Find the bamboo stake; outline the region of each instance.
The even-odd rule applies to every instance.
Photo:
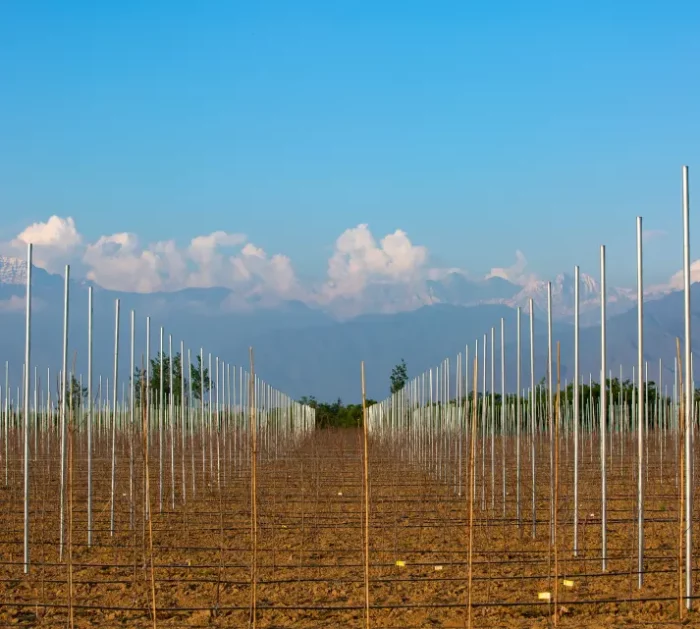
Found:
[[[221,585],[224,561],[224,535],[223,512],[223,503],[221,487],[218,488],[219,498],[219,522],[220,532],[219,549],[219,564],[218,569],[216,591],[214,613],[214,618],[218,617],[220,605],[220,601]]]
[[[678,558],[679,618],[683,620],[683,596],[684,592],[683,567],[683,548],[684,528],[683,523],[684,501],[684,471],[685,461],[683,444],[684,436],[684,405],[683,384],[683,370],[678,368],[678,397],[679,401],[678,418],[678,433],[677,437],[680,445],[679,497],[679,508],[678,515],[679,527]],[[680,339],[676,337],[676,346],[678,365],[681,365],[680,343]]]
[[[467,625],[468,629],[472,629],[472,584],[473,572],[472,568],[473,556],[473,533],[474,503],[475,479],[475,442],[477,431],[477,399],[476,395],[478,383],[478,359],[474,358],[473,380],[474,402],[472,410],[472,420],[470,445],[469,480],[470,493],[469,494],[469,544],[468,567],[468,608]]]
[[[559,466],[559,434],[561,383],[560,374],[561,359],[560,352],[560,342],[557,340],[557,388],[556,405],[554,411],[554,494],[553,517],[553,539],[554,561],[554,614],[553,618],[555,627],[558,622],[558,581],[559,575],[557,533],[558,516]]]
[[[69,388],[70,393],[64,392],[64,396],[70,394],[69,401],[70,406],[68,417],[67,440],[68,476],[67,481],[68,503],[68,529],[67,533],[68,553],[68,603],[69,625],[70,629],[74,629],[73,590],[73,566],[72,545],[73,523],[73,414],[74,412],[72,388],[72,373]],[[72,365],[75,367],[75,357]]]
[[[152,515],[150,507],[150,478],[148,460],[148,404],[144,404],[146,397],[146,381],[142,377],[141,383],[142,425],[143,452],[144,460],[145,490],[145,494],[144,498],[148,524],[149,544],[150,581],[151,597],[151,606],[153,629],[157,629],[157,612],[155,588],[153,541]]]
[[[365,601],[365,628],[370,629],[370,610],[369,587],[369,482],[368,457],[368,434],[365,379],[365,374],[364,361],[361,362],[361,370],[362,405],[363,413],[363,483],[364,505],[364,579]]]
[[[253,348],[249,347],[250,370],[249,385],[249,406],[251,470],[251,525],[252,547],[250,615],[249,623],[252,629],[256,629],[257,623],[257,512],[257,439],[255,408],[255,377]]]
[[[40,535],[42,554],[42,561],[40,573],[40,599],[42,606],[37,608],[36,613],[40,624],[44,617],[48,613],[48,609],[45,605],[46,599],[46,540],[45,526],[46,506],[46,499],[48,491],[48,484],[44,484],[41,503],[41,530]],[[47,466],[47,473],[50,473],[50,463]]]

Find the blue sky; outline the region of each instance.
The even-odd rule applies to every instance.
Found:
[[[646,245],[648,280],[662,280],[681,267],[680,167],[685,162],[700,181],[700,2],[672,2],[343,2],[41,2],[9,0],[0,4],[0,240],[12,237],[33,221],[44,221],[51,215],[72,216],[87,239],[127,230],[147,241],[173,239],[180,242],[217,230],[245,233],[267,252],[288,254],[299,274],[323,275],[336,238],[346,229],[367,222],[377,238],[400,228],[441,263],[481,273],[513,262],[515,249],[523,250],[534,272],[546,275],[579,265],[596,272],[599,244],[607,244],[611,281],[634,284],[635,215],[642,214],[647,229],[667,232]],[[691,242],[700,253],[700,224]]]

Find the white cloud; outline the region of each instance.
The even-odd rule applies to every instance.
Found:
[[[291,261],[285,255],[275,254],[270,256],[261,248],[249,242],[244,234],[221,231],[195,237],[184,247],[180,247],[172,240],[143,244],[136,234],[125,232],[102,236],[93,242],[85,243],[72,218],[53,216],[47,221],[32,224],[9,242],[0,243],[0,251],[22,259],[26,254],[26,243],[34,243],[34,264],[53,273],[61,273],[65,264],[70,263],[74,275],[81,275],[103,287],[114,290],[142,292],[171,291],[191,287],[225,287],[260,296],[270,294],[289,297],[296,296],[300,289]]]
[[[24,258],[27,244],[33,243],[33,258],[34,264],[51,272],[61,272],[66,264],[70,261],[82,243],[82,236],[78,233],[73,217],[63,218],[53,215],[45,222],[36,222],[27,227],[10,242],[1,247],[9,254]]]
[[[239,257],[235,258],[236,268],[250,276],[258,278],[266,285],[272,287],[278,294],[290,294],[298,289],[298,282],[290,260],[287,256],[276,254],[268,258],[265,251],[248,242],[243,248]]]
[[[290,297],[299,287],[294,270],[288,257],[278,254],[269,257],[263,249],[247,241],[243,234],[230,234],[220,231],[206,236],[194,238],[187,249],[188,257],[197,267],[188,274],[187,285],[193,287],[221,286],[235,288],[245,284],[249,290],[259,294],[269,291]],[[223,248],[241,247],[234,255],[227,255],[222,252]]]
[[[526,273],[527,264],[527,260],[525,256],[519,249],[515,251],[516,260],[514,264],[508,267],[493,267],[486,276],[486,279],[495,278],[501,278],[518,285],[525,285],[537,279],[536,275],[531,273]]]
[[[225,255],[221,249],[239,246],[246,242],[246,237],[241,234],[218,231],[210,234],[193,238],[187,248],[186,257],[194,263],[194,268],[188,275],[186,285],[192,287],[229,286],[233,280],[238,281],[244,279],[236,271],[231,258]]]
[[[401,228],[376,240],[366,223],[345,230],[336,240],[333,252],[328,261],[327,274],[319,289],[313,289],[300,283],[289,257],[278,253],[269,254],[240,233],[219,231],[197,236],[181,246],[173,240],[145,243],[134,233],[124,232],[101,236],[89,242],[78,231],[72,218],[52,216],[48,221],[31,225],[9,242],[0,244],[0,252],[6,250],[23,259],[28,241],[35,243],[35,264],[50,271],[62,273],[64,263],[71,263],[73,277],[84,277],[107,289],[138,292],[173,291],[188,288],[221,287],[231,289],[230,307],[245,307],[251,297],[258,303],[272,304],[281,299],[299,299],[306,302],[328,305],[332,302],[345,309],[351,301],[363,312],[370,303],[396,300],[413,306],[426,301],[424,281],[429,279],[440,280],[452,273],[461,273],[468,277],[463,269],[431,264],[427,248],[413,243]],[[524,286],[536,276],[527,272],[527,261],[522,252],[518,251],[513,266],[492,268],[487,277],[500,277]],[[17,306],[6,304],[5,308]]]
[[[93,244],[87,246],[81,261],[88,267],[87,278],[108,289],[141,292],[150,292],[164,289],[165,280],[161,274],[163,265],[157,251],[161,246],[160,242],[152,249],[142,249],[136,235],[128,233],[119,233],[108,236],[102,236]]]
[[[684,271],[681,269],[672,276],[669,281],[667,286],[674,290],[682,290],[684,287]],[[694,260],[690,266],[690,272],[691,284],[694,283],[700,282],[700,260]]]
[[[413,245],[405,232],[400,229],[384,237],[378,245],[369,229],[367,224],[361,224],[356,227],[345,230],[336,241],[335,250],[328,264],[328,280],[324,291],[327,297],[341,296],[346,297],[359,294],[369,283],[382,282],[406,283],[414,279],[423,271],[428,255],[427,249],[422,246]]]

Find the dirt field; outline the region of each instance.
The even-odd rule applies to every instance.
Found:
[[[22,459],[11,458],[7,487],[0,478],[0,625],[9,626],[65,627],[71,605],[76,627],[153,627],[151,586],[153,582],[158,627],[249,627],[253,599],[258,628],[364,627],[364,578],[361,435],[354,431],[318,432],[291,455],[275,458],[270,447],[259,459],[257,479],[257,570],[252,575],[251,480],[244,454],[222,446],[219,473],[207,447],[203,467],[201,443],[185,451],[186,495],[182,496],[182,451],[175,451],[176,509],[171,508],[170,459],[164,462],[163,512],[159,508],[157,444],[153,445],[149,467],[154,566],[150,571],[149,530],[144,518],[142,450],[136,449],[133,486],[135,526],[130,531],[128,443],[119,444],[115,536],[110,535],[110,469],[108,441],[97,445],[94,463],[94,536],[92,549],[86,546],[86,459],[82,440],[75,447],[72,541],[66,529],[66,546],[59,562],[59,459],[48,455],[46,443],[32,464],[31,503],[31,567],[29,575],[22,574]],[[614,442],[609,463],[608,494],[608,565],[603,573],[600,546],[600,486],[597,442],[584,440],[581,450],[579,554],[573,557],[572,446],[561,444],[557,547],[559,627],[677,626],[678,622],[678,494],[673,444],[650,450],[646,507],[646,574],[643,589],[637,589],[636,477],[633,444]],[[469,534],[469,492],[456,490],[467,485],[468,465],[461,463],[462,484],[457,482],[456,449],[451,461],[442,461],[433,475],[374,444],[370,455],[370,619],[372,628],[464,627],[468,600]],[[544,441],[537,446],[537,528],[533,539],[530,451],[523,445],[521,494],[522,520],[517,522],[514,439],[503,444],[497,442],[492,502],[490,460],[477,459],[472,568],[473,625],[483,627],[549,627],[555,606],[537,598],[540,592],[554,593],[555,554],[550,541],[549,445]],[[506,452],[506,504],[503,508],[502,445]],[[698,625],[700,617],[691,611],[684,623]],[[70,564],[72,568],[72,598],[67,585]],[[21,453],[18,442],[10,452]]]

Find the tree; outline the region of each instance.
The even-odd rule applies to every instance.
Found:
[[[87,387],[81,387],[80,382],[75,376],[71,374],[70,383],[66,383],[66,407],[67,413],[72,408],[75,413],[81,408],[83,403],[87,398]],[[60,380],[59,379],[58,391],[57,408],[61,409],[62,397],[60,392],[61,388]]]
[[[316,400],[315,396],[302,396],[299,401],[299,403],[303,405],[308,406],[311,408],[317,408],[318,404],[317,400]]]
[[[197,355],[196,357],[197,363],[190,365],[191,387],[193,399],[201,400],[202,396],[202,384],[204,389],[204,394],[208,393],[211,388],[211,384],[208,367],[203,367],[201,356]]]
[[[149,391],[150,403],[157,407],[160,405],[160,380],[161,356],[159,352],[158,355],[150,360],[150,376],[148,385]],[[172,358],[173,384],[173,401],[176,406],[181,405],[182,383],[182,358],[179,352]],[[170,387],[170,356],[163,354],[162,358],[163,366],[163,393],[164,405],[169,405]],[[134,380],[136,402],[140,402],[142,387],[142,382],[146,375],[145,371],[138,367],[135,369]],[[187,378],[185,378],[185,391],[187,391]]]
[[[395,366],[392,370],[390,378],[390,390],[391,394],[397,393],[399,391],[404,388],[408,381],[407,368],[405,361],[401,358],[401,362]]]
[[[197,363],[190,365],[189,380],[185,372],[184,380],[185,392],[185,404],[189,402],[188,397],[191,388],[192,399],[201,400],[202,377],[205,396],[212,386],[208,368],[204,367],[202,372],[201,356],[197,355]],[[172,385],[173,402],[177,407],[182,403],[183,368],[182,355],[178,352],[172,359]],[[150,361],[150,375],[148,385],[150,393],[150,403],[157,407],[160,403],[160,380],[161,358],[160,353]],[[163,393],[164,405],[169,405],[170,389],[170,356],[164,354],[162,358],[163,368]],[[143,381],[146,377],[145,370],[137,367],[134,374],[135,399],[140,402]]]
[[[344,405],[339,398],[334,403],[318,402],[314,396],[304,396],[298,401],[302,404],[308,405],[315,410],[315,425],[317,429],[332,428],[355,428],[362,425],[363,411],[362,404],[352,404]],[[366,400],[367,407],[377,403],[373,400]]]
[[[76,379],[74,375],[71,375],[70,391],[68,400],[69,408],[71,403],[74,411],[79,410],[86,399],[88,394],[87,387],[81,387],[79,380]]]

